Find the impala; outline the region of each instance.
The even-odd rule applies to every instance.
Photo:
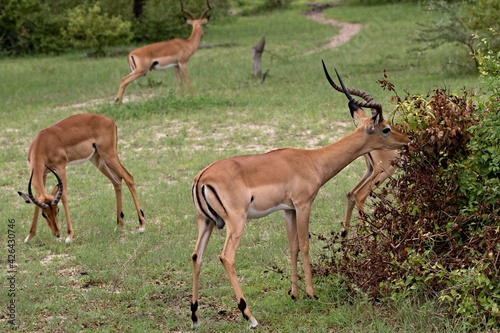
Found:
[[[291,259],[291,297],[299,300],[297,264],[299,251],[302,252],[302,259],[307,295],[315,298],[309,258],[309,222],[311,206],[320,188],[340,171],[355,159],[374,150],[393,150],[407,145],[409,141],[407,135],[392,128],[382,117],[382,106],[374,101],[362,102],[354,99],[345,88],[343,90],[349,101],[348,105],[352,116],[359,124],[355,131],[336,142],[324,147],[313,150],[293,149],[289,148],[276,150],[263,154],[239,156],[213,162],[195,176],[192,186],[192,194],[198,222],[198,236],[192,257],[193,265],[193,287],[191,307],[193,326],[198,326],[199,322],[198,308],[199,280],[202,261],[202,257],[214,228],[222,229],[226,225],[226,238],[220,258],[234,290],[238,306],[244,318],[250,321],[250,328],[256,327],[259,323],[252,315],[242,291],[235,269],[235,256],[245,229],[246,219],[258,219],[278,210],[285,210],[285,222]],[[362,107],[372,108],[374,111],[371,117],[365,117]],[[323,62],[324,71],[328,81],[332,81]]]
[[[364,212],[364,204],[368,196],[375,188],[379,186],[397,170],[395,163],[400,155],[397,150],[375,150],[363,156],[365,161],[366,167],[365,173],[361,179],[347,194],[347,205],[344,225],[344,229],[341,236],[345,238],[348,234],[352,212],[355,206],[357,207],[360,220],[362,223]],[[367,102],[373,102],[373,97],[366,92],[356,89],[346,88],[338,85],[333,81],[329,81],[334,89],[340,92],[344,92],[344,88],[351,94],[361,97]]]
[[[31,173],[28,185],[28,194],[17,192],[28,204],[33,203],[35,207],[31,228],[25,242],[31,240],[36,234],[38,214],[40,210],[53,235],[59,239],[61,233],[58,224],[58,203],[62,199],[67,225],[67,232],[66,243],[70,243],[74,234],[68,208],[66,172],[66,166],[90,161],[110,180],[115,190],[117,207],[117,225],[122,227],[124,215],[122,211],[122,179],[126,183],[131,193],[139,218],[139,232],[143,232],[145,227],[145,219],[138,200],[132,176],[121,163],[117,151],[117,127],[113,120],[105,116],[94,114],[78,114],[62,120],[52,126],[42,130],[35,136],[29,148],[28,157]],[[46,178],[49,171],[55,176],[58,182],[51,193],[47,193],[45,188]],[[32,192],[32,184],[36,194],[36,198]]]
[[[366,166],[365,173],[359,182],[347,193],[347,205],[344,225],[344,229],[342,233],[342,237],[346,237],[349,231],[353,208],[357,206],[360,222],[363,223],[364,211],[364,204],[367,198],[372,191],[383,183],[387,179],[393,175],[398,168],[395,164],[399,157],[399,152],[395,150],[384,151],[380,150],[375,150],[365,155],[364,155]]]
[[[186,23],[192,26],[192,31],[190,37],[186,39],[175,38],[170,40],[147,45],[131,51],[128,56],[128,62],[131,73],[124,77],[121,81],[115,102],[121,103],[126,86],[130,83],[142,76],[146,75],[149,70],[165,70],[174,66],[178,84],[183,94],[183,90],[181,74],[191,95],[194,95],[189,80],[187,69],[187,63],[190,58],[198,48],[201,39],[203,35],[203,25],[208,22],[209,17],[204,17],[211,8],[208,0],[207,1],[207,7],[198,18],[191,12],[185,9],[181,0],[181,11],[191,16],[191,19],[186,19]]]

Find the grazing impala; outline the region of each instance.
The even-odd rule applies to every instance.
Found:
[[[345,238],[348,234],[352,212],[355,206],[357,207],[360,220],[362,222],[364,211],[364,205],[365,201],[369,195],[375,188],[379,186],[397,170],[395,163],[399,156],[398,150],[375,150],[363,156],[365,160],[366,168],[365,173],[359,182],[351,189],[347,195],[347,205],[344,225],[344,229],[341,236]],[[361,97],[368,103],[373,101],[373,97],[367,93],[357,89],[345,88],[350,94]],[[340,92],[344,92],[343,87],[338,85],[333,81],[329,81],[333,88]]]
[[[226,225],[226,238],[220,258],[234,290],[238,304],[244,318],[250,321],[250,327],[256,327],[258,323],[251,313],[244,296],[235,269],[235,256],[243,234],[247,218],[254,219],[260,218],[278,210],[284,210],[291,258],[292,275],[291,282],[291,295],[293,299],[299,299],[297,267],[298,254],[301,250],[306,289],[306,295],[315,298],[309,259],[309,222],[311,206],[320,188],[340,171],[355,159],[374,150],[394,150],[407,145],[409,141],[407,135],[392,128],[383,118],[381,104],[374,102],[362,102],[354,99],[345,88],[343,90],[349,101],[348,105],[352,116],[359,124],[356,130],[338,141],[322,148],[313,150],[291,149],[279,149],[263,154],[240,156],[214,162],[205,168],[193,179],[192,194],[197,216],[199,233],[192,257],[194,274],[191,306],[193,326],[199,325],[198,303],[199,279],[203,255],[214,227],[221,229]],[[367,107],[374,110],[372,117],[366,117],[361,107]],[[325,65],[323,64],[325,75],[332,82]]]
[[[162,70],[174,67],[178,83],[183,94],[181,74],[191,95],[194,95],[189,80],[187,69],[187,63],[189,59],[198,48],[201,39],[203,35],[203,25],[208,22],[209,17],[204,17],[211,8],[208,0],[207,1],[207,7],[202,13],[198,19],[193,13],[185,9],[181,0],[181,11],[191,16],[191,19],[186,19],[186,23],[192,25],[192,31],[189,39],[181,39],[177,38],[144,46],[130,52],[128,56],[128,61],[131,73],[122,79],[118,91],[115,102],[121,103],[125,88],[128,84],[142,76],[146,75],[149,70]]]
[[[138,200],[132,176],[121,163],[117,151],[117,127],[113,120],[105,116],[94,114],[79,114],[64,119],[50,127],[40,131],[33,140],[28,150],[28,160],[30,164],[30,177],[28,185],[28,194],[17,192],[27,203],[33,203],[35,207],[33,219],[30,231],[24,242],[27,242],[35,236],[36,232],[38,215],[40,210],[53,235],[59,238],[61,233],[59,228],[57,214],[59,201],[62,200],[67,224],[67,232],[66,243],[71,242],[74,234],[68,208],[66,172],[66,166],[72,164],[78,164],[89,160],[110,180],[115,190],[117,206],[117,223],[120,228],[123,224],[122,199],[122,179],[126,183],[132,195],[139,219],[139,232],[143,232],[145,227],[145,219]],[[49,172],[53,173],[58,182],[51,194],[47,193],[45,187],[46,177]],[[32,184],[35,190],[36,198],[32,193]]]

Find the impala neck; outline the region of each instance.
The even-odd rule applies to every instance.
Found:
[[[190,36],[188,39],[188,40],[192,46],[193,44],[196,50],[197,49],[201,39],[203,35],[203,28],[200,24],[196,23],[198,24],[194,25]]]
[[[334,143],[319,149],[313,150],[317,169],[321,180],[322,186],[344,168],[357,158],[373,150],[367,144],[365,140],[359,138],[367,137],[363,133],[363,129],[360,128]]]

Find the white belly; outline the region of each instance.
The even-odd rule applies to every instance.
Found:
[[[95,147],[94,149],[90,155],[88,157],[71,161],[67,164],[70,165],[76,165],[81,164],[91,159],[94,154],[95,154]]]
[[[169,64],[164,66],[160,66],[162,65],[157,64],[153,66],[153,69],[158,70],[164,70],[174,67],[178,67],[178,64],[174,63],[173,64]]]
[[[256,219],[267,216],[268,215],[276,211],[281,210],[286,210],[291,209],[293,208],[285,204],[281,204],[279,205],[262,211],[254,209],[251,204],[248,210],[247,217],[250,219]]]

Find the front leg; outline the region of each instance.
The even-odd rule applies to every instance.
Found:
[[[297,217],[297,230],[299,246],[299,249],[302,253],[303,268],[305,277],[306,289],[306,293],[309,297],[316,298],[313,286],[309,255],[309,225],[310,207],[309,205],[305,207],[302,207],[296,211]]]
[[[66,169],[64,168],[59,168],[61,169],[57,170],[60,177],[61,177],[63,189],[61,198],[61,202],[62,202],[65,214],[67,227],[67,236],[65,240],[66,244],[68,244],[72,241],[74,234],[73,228],[72,227],[71,220],[69,212],[67,196],[67,184]]]
[[[297,270],[298,256],[299,249],[298,242],[297,227],[295,210],[286,210],[285,213],[285,223],[289,245],[291,262],[291,270],[292,274],[291,283],[291,290],[290,294],[293,300],[299,300],[298,285],[298,268]]]
[[[37,227],[37,222],[40,208],[37,206],[35,206],[34,213],[31,226],[30,231],[26,238],[25,238],[24,242],[27,243],[36,235]]]

